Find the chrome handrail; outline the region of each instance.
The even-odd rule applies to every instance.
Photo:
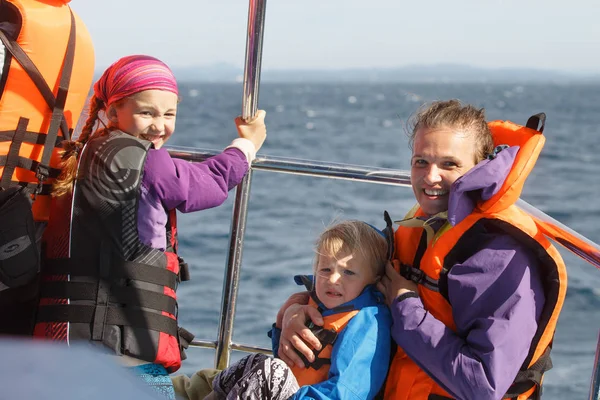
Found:
[[[230,349],[250,353],[257,353],[272,354],[271,350],[263,347],[252,345],[230,342],[229,345]],[[216,349],[217,345],[217,341],[199,340],[195,340],[190,343],[191,347],[209,348]]]
[[[410,180],[410,173],[407,171],[348,164],[337,163],[262,155],[258,155],[252,164],[252,170],[268,171],[298,175],[367,182],[398,186],[411,187]],[[167,146],[172,157],[194,162],[200,162],[220,153],[220,151],[176,146]]]
[[[589,263],[600,269],[600,246],[544,213],[521,199],[516,203],[520,208],[531,216],[536,222],[538,226],[546,236]]]

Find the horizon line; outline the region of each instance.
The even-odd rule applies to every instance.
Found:
[[[450,63],[416,63],[394,66],[374,66],[340,67],[315,66],[305,67],[268,67],[262,66],[262,71],[287,72],[294,72],[298,71],[313,72],[354,71],[387,71],[417,68],[435,68],[442,69],[446,68],[470,70],[478,70],[484,72],[500,72],[521,71],[526,72],[541,71],[545,73],[599,76],[598,70],[578,69],[555,69],[539,67],[504,66],[498,67],[480,66],[468,64]],[[223,68],[224,66],[232,70],[244,71],[244,67],[239,65],[227,62],[215,62],[208,64],[178,64],[172,63],[168,66],[173,70],[190,69],[209,69],[218,67]],[[106,66],[99,69],[95,69],[95,73],[102,72],[111,64],[107,64]]]

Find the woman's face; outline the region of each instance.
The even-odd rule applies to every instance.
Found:
[[[461,131],[457,131],[450,128],[420,128],[415,134],[411,164],[411,182],[416,199],[424,212],[430,216],[448,210],[449,191],[452,184],[461,176],[475,166],[475,143],[471,134]]]

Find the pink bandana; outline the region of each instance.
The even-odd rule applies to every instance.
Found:
[[[144,55],[134,55],[124,57],[115,62],[106,70],[98,81],[94,84],[94,93],[96,97],[104,102],[107,106],[119,100],[145,90],[163,90],[178,94],[178,90],[176,80],[172,72],[166,64],[159,60],[153,57]]]

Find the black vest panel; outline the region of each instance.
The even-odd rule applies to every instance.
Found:
[[[46,279],[42,286],[41,298],[60,299],[69,298],[69,304],[41,305],[38,314],[38,322],[51,323],[69,322],[68,340],[89,340],[102,343],[113,351],[151,362],[161,359],[158,341],[165,340],[161,332],[167,334],[168,347],[179,346],[177,320],[164,315],[165,312],[177,317],[177,303],[175,298],[165,294],[165,290],[176,290],[180,277],[169,267],[177,257],[145,245],[140,241],[137,228],[137,213],[145,159],[151,143],[117,131],[113,131],[100,137],[91,139],[85,147],[79,161],[78,176],[73,193],[69,254],[62,258],[45,260],[43,270],[45,275],[53,277],[68,275],[69,280]]]

